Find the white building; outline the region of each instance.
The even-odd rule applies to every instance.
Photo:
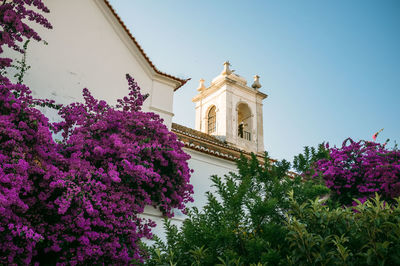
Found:
[[[205,192],[211,190],[210,176],[215,174],[220,176],[236,171],[235,161],[242,151],[248,157],[252,151],[262,160],[264,151],[262,101],[268,96],[260,91],[260,85],[258,75],[250,87],[245,79],[229,69],[229,63],[225,62],[221,74],[211,81],[211,85],[207,89],[204,85],[204,80],[200,80],[199,93],[193,100],[196,105],[196,129],[191,129],[184,126],[172,123],[174,92],[188,81],[162,72],[156,68],[113,9],[107,0],[49,0],[44,2],[52,12],[46,16],[53,25],[53,30],[37,28],[38,32],[49,44],[44,48],[42,43],[30,43],[28,54],[29,63],[32,67],[23,80],[32,90],[35,97],[52,99],[64,104],[82,100],[82,88],[89,88],[95,97],[111,103],[128,94],[127,83],[124,77],[126,73],[131,74],[142,89],[142,93],[149,93],[149,97],[144,104],[144,111],[156,112],[164,119],[164,123],[174,132],[185,145],[184,149],[191,157],[189,164],[194,171],[191,181],[194,187],[195,206],[202,207],[206,201]],[[160,212],[151,207],[145,209],[145,216],[151,218],[160,224],[162,219]],[[178,213],[174,219],[177,223],[183,220],[183,215]],[[46,113],[51,118],[55,113]]]
[[[149,93],[149,97],[144,104],[144,110],[158,113],[164,120],[166,125],[170,127],[173,115],[173,93],[188,81],[162,72],[156,68],[108,2],[104,0],[45,0],[44,2],[51,12],[45,16],[53,25],[52,31],[39,26],[35,27],[42,37],[49,44],[44,47],[43,43],[31,42],[28,48],[28,62],[32,67],[27,73],[24,79],[24,83],[28,84],[34,93],[34,97],[45,98],[50,98],[64,104],[82,100],[82,88],[88,88],[94,94],[95,98],[104,99],[111,103],[116,103],[116,100],[128,94],[128,88],[125,76],[126,72],[131,74],[142,89],[142,93]]]

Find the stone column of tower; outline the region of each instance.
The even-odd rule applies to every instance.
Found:
[[[212,80],[210,86],[206,87],[202,78],[198,88],[199,94],[192,99],[196,106],[196,117],[195,128],[202,132],[219,137],[232,145],[249,152],[260,153],[264,153],[263,132],[263,123],[262,104],[267,95],[259,91],[261,87],[259,80],[259,76],[254,76],[254,81],[250,88],[248,85],[246,79],[240,76],[230,69],[230,63],[225,61],[223,70],[219,75]]]

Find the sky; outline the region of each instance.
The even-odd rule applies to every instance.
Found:
[[[195,124],[195,107],[191,100],[197,93],[198,82],[203,77],[206,87],[222,70],[224,61],[229,60],[236,73],[246,78],[251,85],[254,74],[260,75],[261,91],[269,95],[263,106],[265,148],[273,158],[290,160],[302,151],[304,146],[316,146],[323,141],[338,146],[348,137],[357,140],[371,140],[374,133],[383,128],[376,141],[384,142],[389,138],[391,147],[400,141],[400,0],[345,0],[327,1],[311,0],[297,1],[281,0],[269,1],[204,0],[200,1],[178,0],[109,0],[117,12],[158,69],[181,78],[192,78],[189,82],[174,93],[174,122],[193,128]]]

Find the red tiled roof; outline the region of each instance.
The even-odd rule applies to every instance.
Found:
[[[175,91],[181,87],[185,84],[190,80],[190,78],[186,79],[182,79],[165,73],[157,69],[153,63],[149,58],[137,41],[126,26],[114,9],[108,0],[104,0],[105,3],[115,17],[132,41],[137,47],[145,59],[153,69],[156,73],[177,81],[181,84],[173,90],[175,90]]]

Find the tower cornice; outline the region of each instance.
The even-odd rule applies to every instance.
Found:
[[[217,80],[213,83],[209,87],[202,90],[199,94],[192,98],[192,102],[197,102],[206,97],[212,94],[226,84],[230,85],[233,87],[239,88],[256,95],[261,98],[264,99],[268,97],[268,95],[246,85],[244,85],[237,81],[231,78],[230,77],[232,74],[228,76],[220,76],[218,80]]]

